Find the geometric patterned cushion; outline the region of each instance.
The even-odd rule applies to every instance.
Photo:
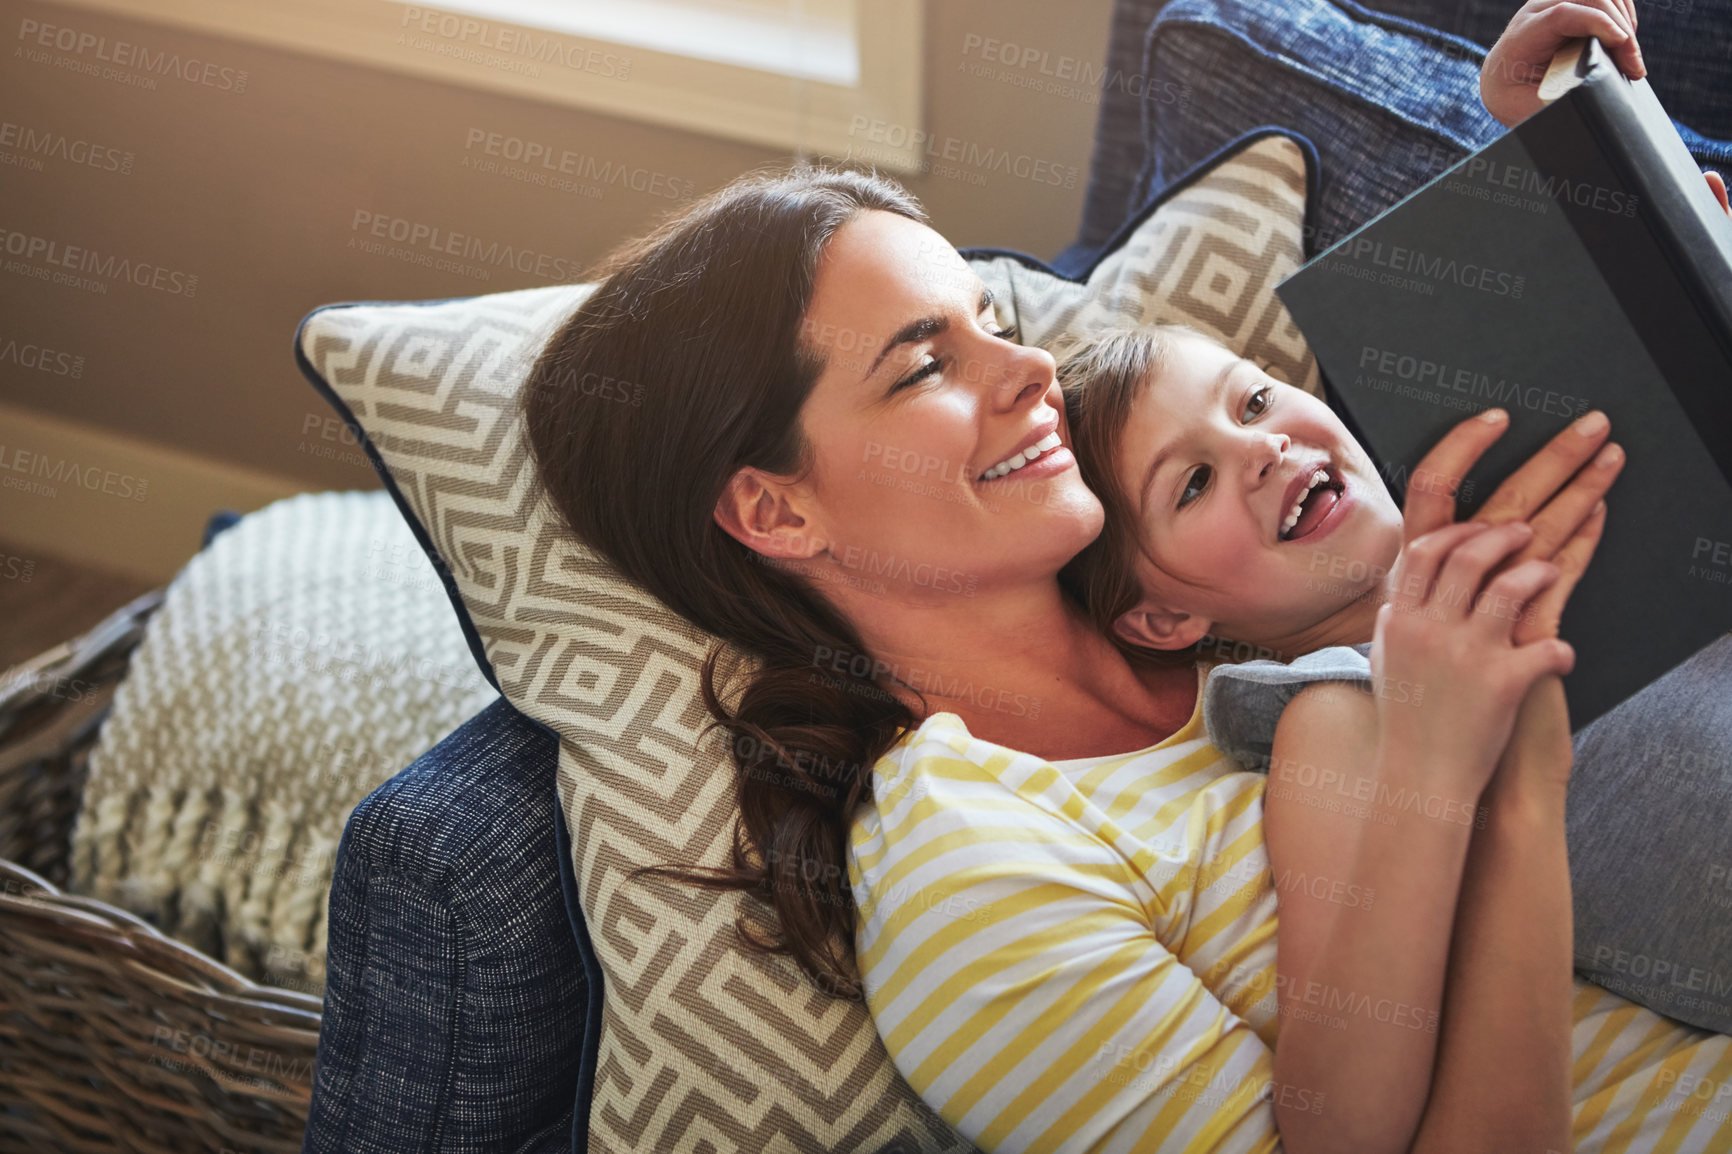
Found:
[[[1009,304],[1000,308],[1000,320],[1020,325],[1020,340],[1042,346],[1061,358],[1073,344],[1104,327],[1184,322],[1255,361],[1272,376],[1322,397],[1319,371],[1303,337],[1273,289],[1301,263],[1307,180],[1305,156],[1292,137],[1275,130],[1262,130],[1240,140],[1226,162],[1199,169],[1122,227],[1117,244],[1078,282],[1059,277],[1041,263],[1019,254],[971,249],[971,265]]]
[[[451,301],[329,306],[306,317],[296,343],[303,370],[354,428],[448,587],[483,669],[512,704],[559,736],[558,796],[570,832],[579,902],[605,981],[605,1007],[587,1125],[591,1150],[838,1151],[967,1151],[971,1147],[922,1102],[895,1070],[864,1007],[814,989],[789,959],[760,957],[739,947],[736,928],[744,900],[657,878],[626,881],[631,868],[663,862],[715,866],[728,861],[735,818],[733,768],[719,733],[699,738],[709,719],[698,695],[699,665],[712,639],[612,572],[564,531],[551,507],[535,499],[515,396],[546,343],[592,287],[560,285]],[[1213,335],[1294,382],[1316,389],[1316,367],[1271,289],[1299,263],[1306,183],[1305,161],[1291,139],[1264,135],[1183,186],[1135,223],[1083,282],[1067,282],[1027,258],[999,252],[975,253],[970,262],[999,296],[1000,322],[1021,324],[1023,340],[1059,351],[1101,324],[1184,322]]]

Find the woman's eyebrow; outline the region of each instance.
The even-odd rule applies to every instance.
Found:
[[[891,336],[874,360],[862,380],[870,379],[890,352],[901,345],[918,342],[943,333],[949,326],[949,318],[942,316],[928,316],[910,322]],[[990,288],[983,288],[976,311],[983,312],[994,303],[995,297]]]
[[[1147,508],[1149,493],[1160,467],[1171,454],[1171,439],[1155,456],[1143,478],[1139,490],[1138,506],[1140,511]],[[1227,384],[1233,373],[1243,365],[1252,364],[1248,359],[1240,356],[1229,362],[1217,376],[1210,386],[1212,396],[1210,404],[1218,402],[1225,393]]]

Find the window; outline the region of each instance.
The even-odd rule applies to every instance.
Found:
[[[853,88],[861,82],[854,0],[590,0],[584,4],[565,0],[458,0],[443,7],[516,25],[544,29],[623,46],[662,52]]]
[[[95,8],[131,18],[276,46],[803,153],[862,156],[890,170],[911,171],[918,165],[923,51],[922,0],[674,0],[448,0],[438,5],[403,4],[393,0],[271,0],[259,4],[222,0],[58,0],[60,8]]]

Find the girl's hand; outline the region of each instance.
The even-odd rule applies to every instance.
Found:
[[[1625,460],[1621,447],[1607,441],[1610,425],[1596,410],[1561,431],[1549,443],[1501,483],[1476,514],[1473,521],[1493,525],[1526,520],[1535,533],[1507,567],[1537,558],[1558,564],[1559,580],[1536,604],[1534,622],[1523,622],[1518,644],[1556,634],[1557,618],[1597,546],[1604,519],[1593,524],[1605,495],[1620,472]],[[1410,479],[1404,511],[1404,537],[1409,543],[1455,521],[1455,496],[1466,473],[1507,428],[1507,413],[1492,409],[1459,423],[1418,463]],[[1545,630],[1534,632],[1535,621],[1545,623]]]
[[[1633,80],[1645,77],[1645,66],[1636,40],[1637,18],[1633,0],[1529,0],[1515,15],[1488,54],[1480,76],[1481,97],[1488,111],[1505,126],[1513,126],[1542,108],[1537,89],[1557,51],[1569,40],[1580,37],[1597,37],[1624,75]]]
[[[1531,686],[1543,676],[1567,674],[1575,657],[1570,645],[1553,637],[1518,644],[1514,632],[1533,600],[1558,581],[1560,566],[1547,561],[1528,560],[1492,577],[1495,568],[1529,543],[1535,531],[1522,521],[1491,527],[1477,521],[1440,528],[1410,543],[1402,552],[1389,583],[1390,600],[1378,612],[1372,656],[1373,690],[1377,698],[1381,763],[1417,763],[1432,783],[1453,800],[1478,799],[1509,742],[1517,711]]]
[[[1524,795],[1555,800],[1556,806],[1542,806],[1541,812],[1561,812],[1573,766],[1573,745],[1567,702],[1560,680],[1544,677],[1530,689],[1517,715],[1510,740],[1484,798],[1494,808]],[[1570,595],[1600,543],[1607,512],[1606,503],[1601,501],[1552,560],[1559,567],[1559,579],[1535,597],[1512,630],[1512,641],[1519,646],[1558,637],[1560,617]]]
[[[1606,516],[1606,504],[1602,500],[1577,529],[1575,533],[1551,559],[1560,571],[1557,580],[1536,596],[1517,622],[1512,633],[1512,641],[1518,645],[1558,637],[1560,619],[1568,599],[1592,558],[1602,537]]]

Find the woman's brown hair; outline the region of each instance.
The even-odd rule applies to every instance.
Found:
[[[632,873],[663,873],[704,887],[752,894],[772,907],[778,926],[760,938],[742,915],[738,928],[751,949],[791,955],[822,987],[842,997],[861,997],[853,953],[855,907],[844,861],[850,814],[869,793],[872,765],[917,718],[903,701],[877,684],[864,647],[850,623],[793,571],[771,564],[723,531],[712,514],[728,480],[744,466],[791,477],[811,467],[798,416],[824,364],[801,338],[822,251],[831,237],[854,217],[874,209],[925,222],[919,202],[891,180],[853,171],[805,168],[741,178],[698,202],[603,262],[602,283],[552,339],[524,386],[523,413],[540,485],[576,536],[622,574],[690,621],[755,660],[755,667],[722,674],[720,645],[706,656],[700,685],[706,708],[730,737],[740,809],[730,869],[654,865]]]
[[[1135,400],[1161,368],[1175,336],[1202,336],[1186,326],[1167,325],[1144,328],[1107,330],[1069,353],[1058,369],[1072,444],[1082,481],[1100,500],[1106,513],[1102,532],[1060,571],[1060,584],[1081,603],[1097,630],[1106,635],[1131,662],[1150,664],[1192,664],[1196,656],[1189,651],[1165,653],[1134,645],[1116,634],[1113,622],[1137,605],[1143,595],[1134,565],[1143,548],[1140,536],[1141,519],[1135,502],[1119,483],[1115,463]]]

